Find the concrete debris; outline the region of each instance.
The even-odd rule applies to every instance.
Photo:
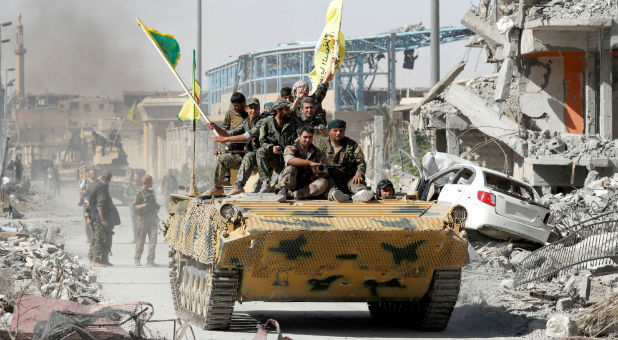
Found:
[[[529,157],[536,158],[562,158],[573,159],[577,157],[581,160],[600,158],[614,158],[618,156],[618,140],[608,141],[589,136],[568,134],[567,133],[553,134],[546,130],[544,132],[533,132],[528,140]]]
[[[555,314],[548,319],[546,327],[546,335],[550,337],[558,337],[573,336],[577,334],[577,325],[573,319],[569,315],[565,314]]]
[[[542,0],[531,6],[527,9],[526,18],[529,20],[550,18],[554,20],[580,19],[585,18],[606,18],[610,19],[616,17],[616,5],[615,1],[601,0],[587,0],[583,1],[565,0]]]
[[[16,288],[25,286],[27,282],[32,282],[42,296],[69,300],[84,304],[91,304],[99,301],[101,297],[99,292],[100,286],[96,282],[96,273],[82,265],[79,260],[78,256],[64,251],[63,246],[48,242],[59,230],[48,228],[37,237],[36,233],[29,234],[27,238],[10,239],[0,242],[0,271],[5,272],[9,270],[13,273],[12,277],[15,281]],[[7,295],[16,293],[8,291],[1,294]]]

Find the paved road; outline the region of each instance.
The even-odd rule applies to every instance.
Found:
[[[465,305],[457,307],[447,330],[440,333],[427,333],[415,332],[404,326],[381,324],[371,319],[365,303],[276,303],[250,302],[236,305],[232,331],[222,332],[206,331],[194,328],[197,339],[254,339],[256,319],[263,322],[270,318],[278,320],[282,326],[284,334],[295,340],[310,339],[420,339],[424,338],[459,339],[489,338],[502,339],[521,339],[516,332],[526,329],[529,320],[513,314],[501,308],[479,305]],[[123,224],[117,227],[110,260],[115,266],[106,268],[97,268],[98,280],[103,286],[105,296],[112,302],[148,301],[154,305],[154,320],[176,319],[172,301],[168,278],[167,256],[168,248],[160,234],[155,260],[160,266],[155,268],[133,265],[134,244],[130,243],[132,239],[128,207],[119,207]],[[67,250],[77,253],[86,263],[87,245],[80,218],[81,212],[78,206],[76,190],[72,188],[64,188],[62,197],[42,208],[40,220],[65,225],[67,234],[66,245]],[[173,335],[173,324],[169,322],[148,324],[149,328],[158,334],[171,339]]]

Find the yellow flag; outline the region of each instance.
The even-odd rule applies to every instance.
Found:
[[[84,138],[84,130],[82,127],[80,130],[80,136],[83,140]]]
[[[128,113],[127,114],[126,119],[132,122],[135,122],[134,117],[134,110],[136,106],[136,102],[135,100],[131,107]]]
[[[316,44],[314,55],[314,68],[309,75],[314,91],[317,89],[317,85],[322,82],[324,77],[331,65],[331,60],[333,56],[337,56],[339,60],[332,75],[333,76],[341,66],[345,53],[345,40],[343,35],[340,31],[342,15],[343,0],[331,0],[326,15],[326,23]]]
[[[187,119],[194,120],[199,120],[201,114],[191,98],[188,98],[183,105],[177,117],[179,120],[183,121]],[[196,101],[199,105],[200,101],[201,85],[197,80],[195,76],[195,51],[194,50],[193,61],[192,86],[193,86],[192,93]]]

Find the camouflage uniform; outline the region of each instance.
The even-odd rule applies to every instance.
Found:
[[[132,200],[136,192],[140,187],[139,183],[135,183],[131,179],[128,184],[124,188],[123,194],[127,196]],[[132,205],[131,204],[129,208],[132,224],[133,238],[133,242],[137,241],[138,232],[137,223],[137,217]]]
[[[89,218],[90,216],[93,231],[88,258],[95,262],[104,263],[108,262],[108,256],[111,251],[113,231],[114,226],[120,224],[118,212],[112,201],[109,191],[109,186],[99,182],[88,198],[89,206]],[[107,227],[103,226],[99,213],[100,209],[108,223]]]
[[[91,180],[87,178],[80,184],[80,188],[86,191],[83,198],[84,199],[83,210],[84,217],[85,223],[85,230],[87,238],[88,243],[90,243],[92,238],[92,227],[86,222],[89,216],[88,207],[88,203],[87,198],[96,186],[98,182],[97,180]]]
[[[325,84],[320,83],[317,87],[313,94],[309,95],[309,97],[313,97],[315,99],[316,105],[316,117],[320,117],[325,123],[326,121],[326,112],[322,107],[322,102],[324,99],[328,91],[329,85],[329,83]]]
[[[281,154],[277,155],[272,152],[272,147],[276,145],[284,148],[289,145],[293,144],[297,136],[297,129],[300,125],[298,119],[291,113],[289,118],[282,127],[279,127],[274,116],[268,117],[257,130],[255,126],[250,132],[245,133],[246,139],[258,137],[260,146],[256,153],[256,161],[261,182],[265,185],[269,185],[271,175],[273,170],[278,173],[283,169],[283,158]]]
[[[241,182],[243,187],[255,166],[255,156],[253,151],[257,146],[257,138],[251,138],[251,140],[244,144],[238,143],[234,143],[234,149],[228,151],[234,151],[220,154],[217,160],[216,166],[214,183],[215,187],[222,188],[225,176],[232,169],[239,169],[237,177],[237,183]],[[250,131],[255,128],[259,129],[262,121],[260,115],[253,120],[247,118],[240,124],[234,128],[228,131],[228,135],[233,136],[243,134]],[[242,146],[241,150],[236,150],[238,146]],[[246,154],[243,154],[246,150]]]
[[[228,131],[232,130],[238,127],[245,121],[248,116],[247,112],[243,111],[239,112],[233,109],[226,113],[222,127]],[[228,151],[242,151],[244,146],[240,143],[231,143],[228,147]]]
[[[149,244],[147,259],[148,263],[154,263],[156,242],[157,242],[158,213],[160,206],[156,201],[154,193],[151,189],[147,189],[139,188],[134,196],[130,207],[134,210],[136,205],[146,204],[148,205],[140,210],[136,210],[138,230],[138,235],[134,258],[138,262],[142,255],[146,237],[148,236]]]
[[[311,167],[307,166],[300,167],[287,165],[292,158],[299,158],[326,165],[328,162],[325,153],[312,144],[307,151],[302,150],[297,140],[293,145],[289,145],[285,149],[283,157],[286,165],[279,177],[278,184],[279,188],[287,187],[291,191],[297,190],[294,195],[296,199],[302,199],[310,197],[315,197],[321,195],[327,191],[328,187],[328,181],[324,178],[314,178],[315,175]]]
[[[346,194],[354,194],[367,188],[365,184],[355,184],[352,180],[357,173],[365,175],[366,167],[364,156],[360,147],[357,143],[348,137],[344,137],[340,146],[335,147],[329,142],[325,150],[326,156],[328,159],[329,183],[330,191],[338,188]]]

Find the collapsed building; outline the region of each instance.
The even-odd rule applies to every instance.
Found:
[[[396,111],[412,112],[412,123],[417,130],[432,130],[437,150],[474,160],[487,167],[509,173],[537,187],[551,188],[555,191],[565,187],[582,186],[589,170],[596,170],[603,176],[608,176],[618,171],[618,99],[618,86],[616,78],[618,27],[615,21],[618,11],[616,1],[595,0],[575,1],[551,0],[529,0],[513,1],[500,0],[493,2],[485,1],[465,14],[461,23],[477,34],[468,41],[467,46],[485,49],[487,61],[496,64],[496,73],[463,81],[452,81],[464,66],[460,64],[435,87],[439,90],[416,106],[400,107]]]

